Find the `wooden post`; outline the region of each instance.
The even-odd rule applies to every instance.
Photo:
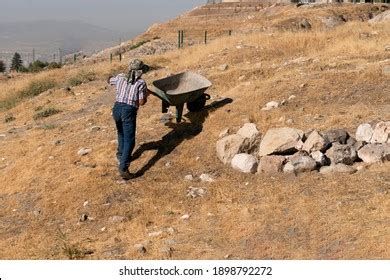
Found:
[[[113,59],[113,55],[114,54],[110,53],[110,63],[112,63]]]
[[[120,51],[119,56],[119,61],[122,61],[122,53]]]
[[[181,48],[184,48],[184,30],[181,30]]]
[[[206,45],[207,43],[207,36],[208,34],[206,30],[205,32],[204,37],[204,41]]]
[[[181,32],[179,29],[178,34],[178,49],[182,48],[181,47]]]

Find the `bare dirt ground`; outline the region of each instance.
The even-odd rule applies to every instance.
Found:
[[[0,259],[224,259],[390,259],[390,163],[369,166],[355,174],[324,176],[317,173],[274,176],[240,174],[219,162],[215,153],[215,144],[221,131],[228,127],[236,130],[247,121],[255,122],[263,134],[271,127],[290,126],[304,130],[315,129],[347,128],[352,134],[360,123],[376,120],[390,120],[390,74],[385,71],[390,64],[390,25],[389,21],[370,24],[367,20],[389,6],[369,5],[342,5],[299,9],[295,7],[266,7],[260,11],[212,18],[225,29],[240,21],[240,29],[248,31],[214,39],[208,46],[198,45],[142,58],[155,68],[144,77],[149,84],[155,79],[186,70],[199,72],[211,80],[214,85],[208,92],[213,98],[201,113],[186,113],[184,123],[180,125],[160,123],[160,101],[151,96],[147,105],[139,111],[137,144],[131,170],[143,176],[124,184],[117,174],[115,130],[111,115],[114,91],[104,83],[108,75],[125,69],[130,53],[122,63],[87,62],[33,75],[27,74],[0,81],[0,100],[9,100],[16,92],[29,86],[30,81],[52,81],[56,86],[35,97],[16,101],[15,107],[0,111]],[[180,18],[150,29],[145,38],[173,34],[185,23],[188,30],[197,22],[202,22],[202,12],[194,11]],[[330,14],[341,15],[348,20],[333,27],[320,26],[320,19]],[[282,107],[266,112],[260,109],[269,101],[286,99],[293,94],[297,97]],[[56,108],[60,113],[41,119],[34,119],[35,114],[46,108]],[[203,197],[191,198],[186,195],[190,186],[205,190]],[[310,30],[297,29],[295,24],[305,18],[313,24]],[[205,172],[216,180],[206,184],[198,179]],[[67,86],[67,80],[81,77],[82,85]],[[93,149],[87,156],[80,156],[76,153],[83,147]],[[185,181],[184,176],[194,175],[194,181]],[[142,244],[147,252],[135,248],[136,244]],[[223,64],[229,65],[224,72],[218,68]],[[250,32],[256,26],[260,32]],[[181,219],[187,213],[190,219]],[[223,102],[228,97],[232,102]],[[247,16],[254,16],[253,22]]]

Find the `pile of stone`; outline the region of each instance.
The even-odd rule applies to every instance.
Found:
[[[298,129],[286,127],[269,129],[263,136],[254,123],[247,123],[234,134],[230,134],[229,128],[222,132],[216,146],[217,157],[225,164],[230,164],[236,170],[246,173],[264,173],[269,174],[282,173],[296,173],[319,171],[324,174],[337,172],[342,173],[355,173],[357,170],[356,166],[362,162],[368,164],[379,163],[390,160],[390,121],[389,122],[366,123],[359,126],[354,136],[350,135],[345,129],[334,129],[322,133],[316,130],[312,130],[305,133]]]

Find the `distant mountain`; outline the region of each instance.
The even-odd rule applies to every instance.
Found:
[[[82,51],[89,54],[107,47],[118,43],[119,37],[122,35],[118,32],[79,21],[42,20],[41,21],[6,23],[0,23],[0,58],[8,61],[10,56],[16,51],[20,52],[25,61],[32,60],[32,49],[35,49],[37,59],[52,59],[53,54],[57,54],[58,59],[58,49],[61,48],[64,54]]]

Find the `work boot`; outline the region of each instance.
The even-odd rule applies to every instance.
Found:
[[[130,173],[127,169],[127,171],[121,171],[120,169],[119,173],[120,171],[120,175],[122,178],[123,179],[127,181],[135,178],[135,174]]]

